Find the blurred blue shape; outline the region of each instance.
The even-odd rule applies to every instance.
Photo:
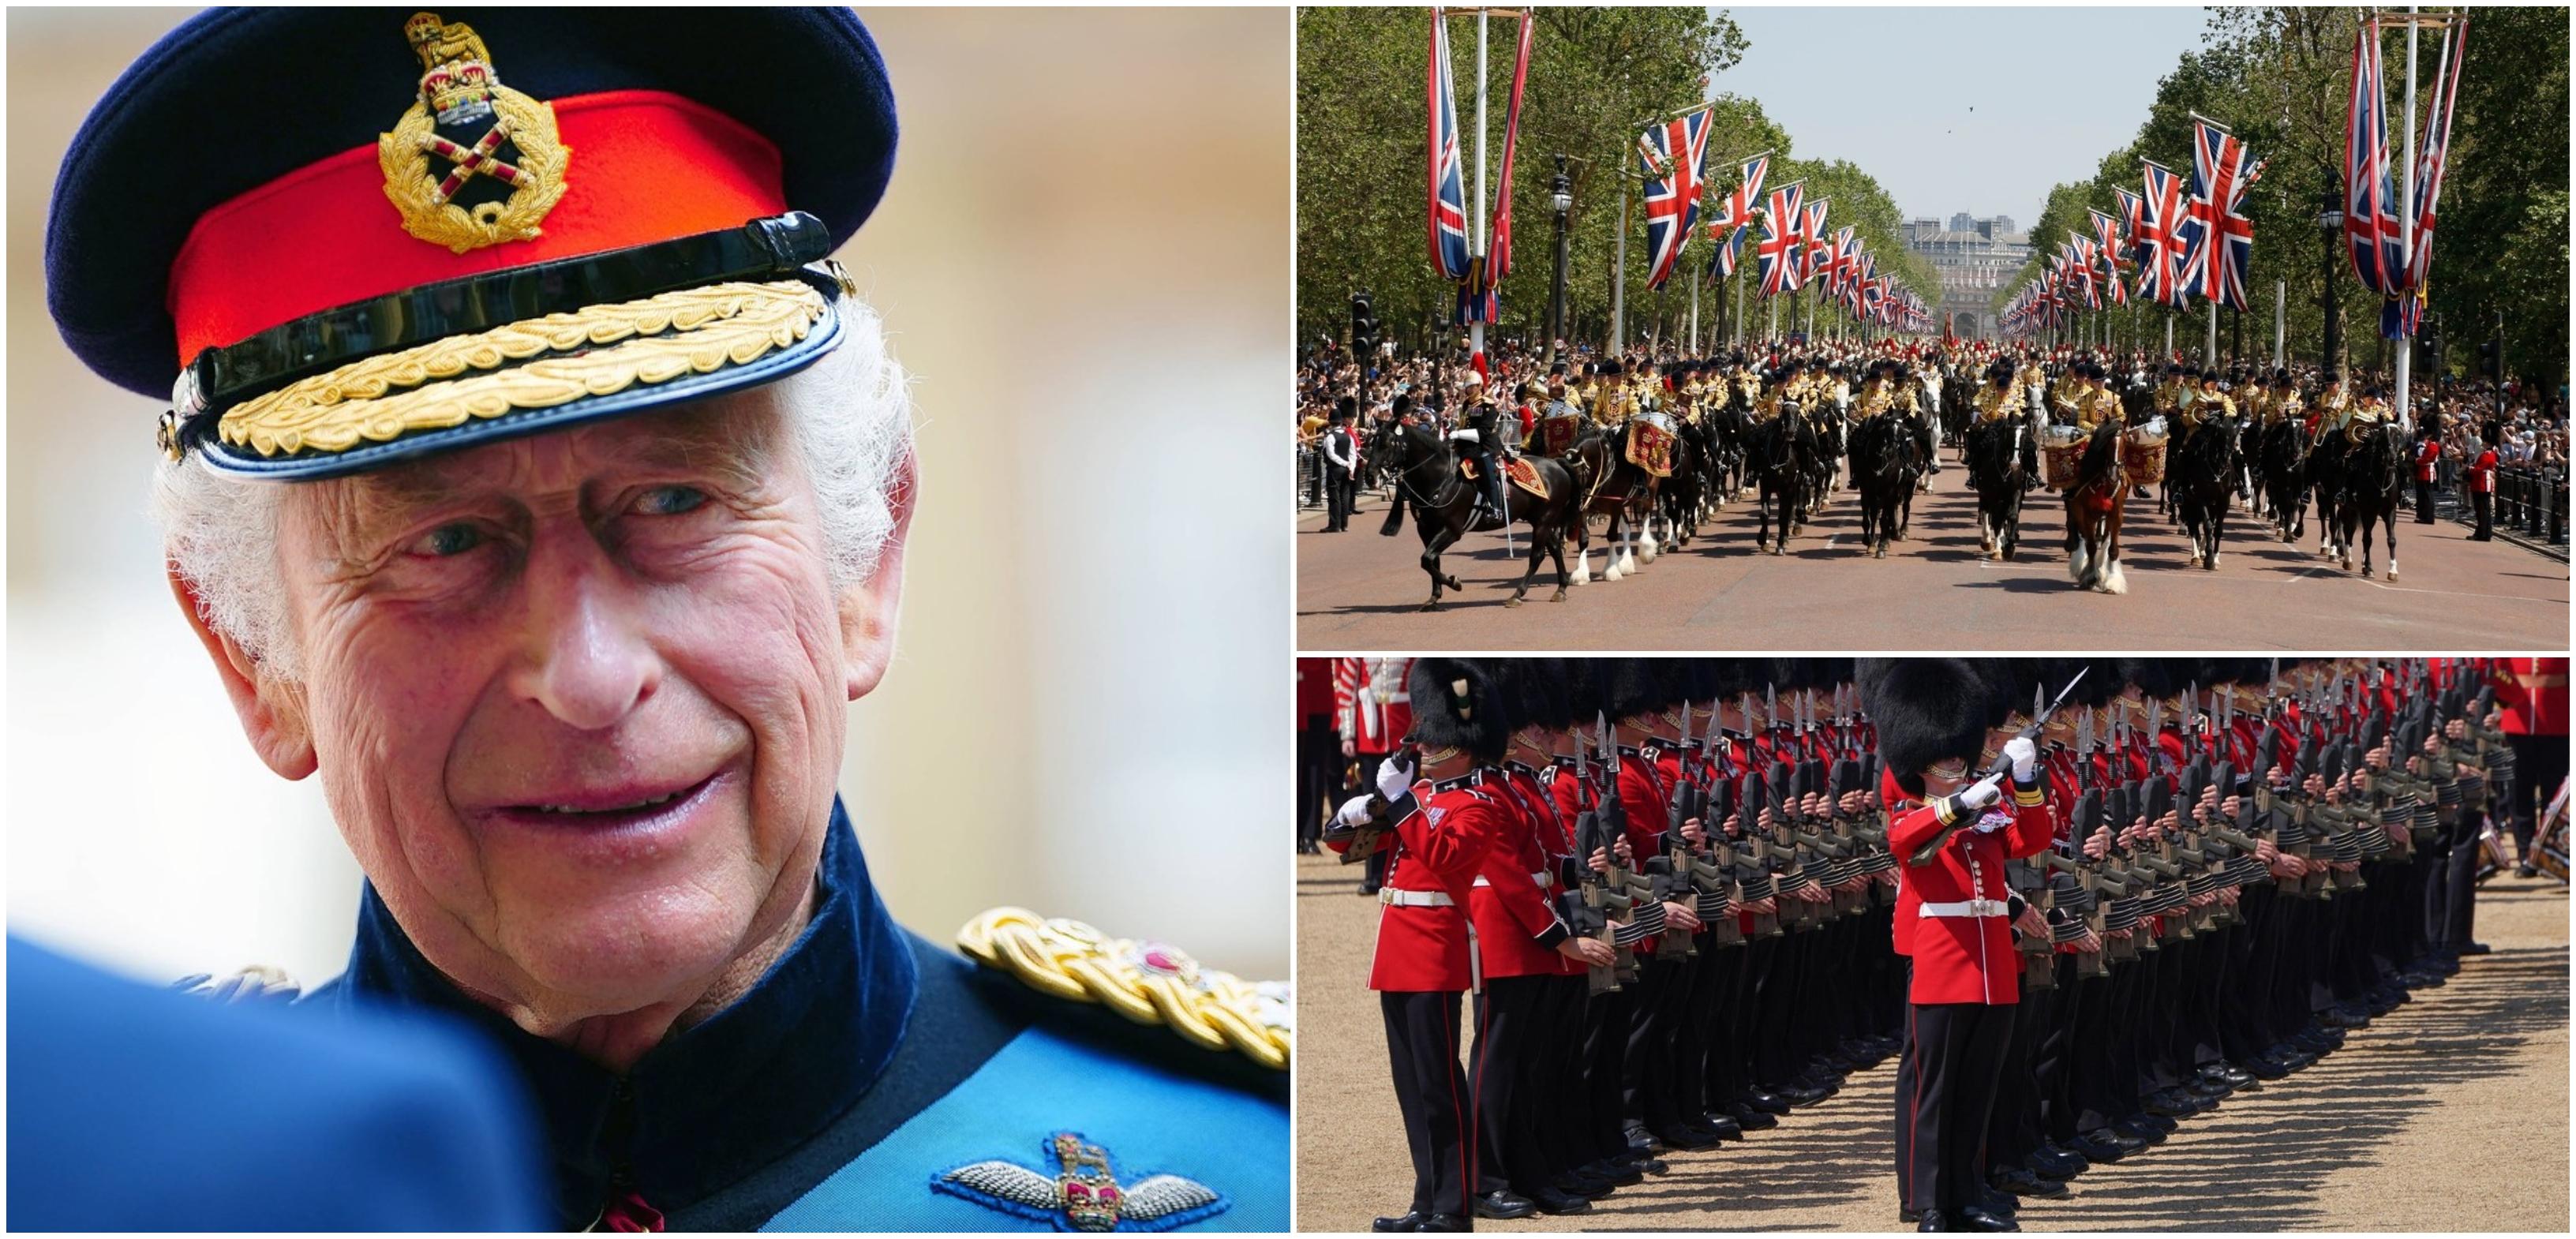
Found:
[[[506,1068],[488,1049],[430,1019],[300,1010],[286,1003],[224,1004],[115,978],[11,935],[7,949],[7,1226],[13,1230],[527,1230],[550,1224],[538,1206],[537,1156],[526,1106]]]

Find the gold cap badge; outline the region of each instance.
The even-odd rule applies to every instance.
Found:
[[[433,13],[422,12],[405,22],[405,37],[423,64],[416,99],[390,133],[380,134],[379,155],[387,193],[409,234],[462,254],[471,249],[540,235],[539,225],[564,194],[570,149],[561,143],[552,106],[502,85],[482,40],[469,25],[444,23]],[[433,176],[432,159],[438,161],[442,174]]]

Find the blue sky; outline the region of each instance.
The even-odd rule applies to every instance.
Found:
[[[2134,137],[2161,79],[2200,39],[2208,15],[2199,7],[1828,8],[1810,7],[1725,8],[1750,42],[1741,63],[1716,78],[1711,89],[1755,98],[1792,136],[1797,158],[1851,160],[1888,189],[1907,218],[2007,214],[2025,229],[2036,219],[2053,184],[2091,176],[2103,154]]]

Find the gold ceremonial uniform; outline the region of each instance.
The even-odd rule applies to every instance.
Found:
[[[2349,417],[2351,397],[2342,385],[2324,389],[2317,398],[2318,422],[2311,442],[2321,441],[2328,428],[2341,428]]]
[[[2016,415],[2020,404],[2012,388],[1987,385],[1979,388],[1973,401],[1979,423],[2004,420]]]
[[[1634,410],[1634,395],[1625,383],[1604,385],[1596,397],[1592,412],[1594,421],[1602,426],[1613,427],[1623,424]]]
[[[2089,434],[2099,425],[2120,420],[2125,413],[2117,395],[2107,389],[2092,389],[2078,393],[2069,404],[2069,414],[2081,432]]]
[[[1857,403],[1856,418],[1866,419],[1886,411],[1890,406],[1893,394],[1888,383],[1883,380],[1870,382],[1861,392]]]
[[[2179,420],[2186,429],[2196,429],[2206,419],[2213,416],[2232,415],[2236,412],[2232,396],[2222,392],[2201,391],[2193,393],[2193,398],[2178,410]]]
[[[2304,405],[2295,388],[2284,388],[2275,392],[2267,403],[2264,412],[2263,423],[2266,429],[2284,419],[2297,420],[2304,415]]]
[[[2357,447],[2365,436],[2384,423],[2393,422],[2395,417],[2393,408],[2379,397],[2365,397],[2348,411],[2344,425],[2347,441]]]

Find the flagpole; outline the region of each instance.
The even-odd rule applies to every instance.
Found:
[[[1482,263],[1486,256],[1485,214],[1486,205],[1487,52],[1488,12],[1478,11],[1476,120],[1474,204],[1470,212],[1474,261],[1470,271],[1481,279]],[[1481,312],[1470,325],[1471,360],[1484,357],[1485,324]]]
[[[2404,188],[2400,204],[2401,271],[2411,271],[2415,221],[2416,85],[2416,66],[2418,43],[2417,8],[2410,4],[2407,32],[2407,71],[2403,166]],[[2401,303],[2399,321],[2401,332],[2394,368],[2394,412],[2401,429],[2410,426],[2411,333],[2404,332],[2405,308]],[[2409,288],[2404,295],[2414,297],[2418,290]]]
[[[1619,186],[1620,198],[1620,214],[1615,253],[1613,321],[1610,336],[1610,356],[1617,359],[1623,353],[1625,252],[1628,218],[1627,180],[1623,175],[1613,178]]]
[[[2274,368],[2279,370],[2284,364],[2284,348],[2286,317],[2285,312],[2286,281],[2276,279],[2275,347],[2273,357]]]
[[[1699,325],[1700,281],[1690,276],[1686,264],[1680,263],[1677,257],[1676,265],[1682,269],[1684,278],[1691,280],[1691,295],[1689,337],[1689,346],[1692,353],[1696,354],[1699,350]]]

